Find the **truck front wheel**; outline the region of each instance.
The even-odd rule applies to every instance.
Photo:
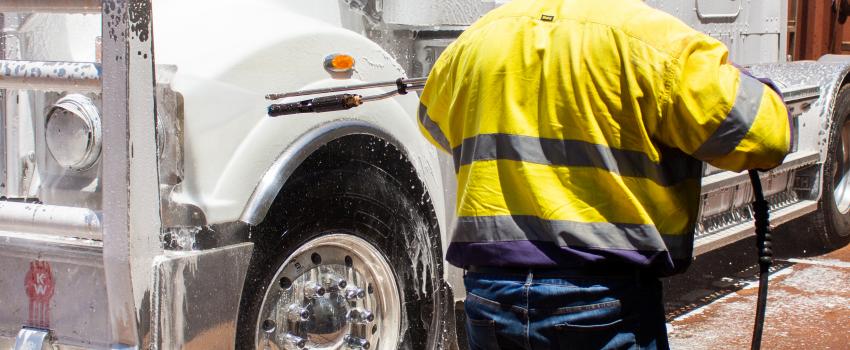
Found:
[[[333,349],[424,349],[428,342],[429,328],[439,332],[439,320],[434,320],[432,315],[439,315],[440,295],[434,288],[439,285],[440,248],[433,242],[436,227],[422,211],[420,202],[411,200],[409,188],[379,168],[353,160],[344,166],[331,169],[312,169],[290,180],[284,188],[277,204],[269,212],[270,218],[253,232],[257,243],[243,294],[238,331],[237,349],[299,349],[310,348]]]

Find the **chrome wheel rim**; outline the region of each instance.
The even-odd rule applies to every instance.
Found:
[[[256,349],[390,349],[395,347],[400,337],[401,311],[400,292],[390,266],[383,256],[374,246],[362,239],[348,234],[329,234],[311,240],[294,252],[281,266],[267,288],[256,324]]]
[[[841,214],[847,214],[850,210],[850,121],[845,121],[841,129],[840,145],[835,156],[837,161],[835,169],[833,184],[833,196],[836,207]]]

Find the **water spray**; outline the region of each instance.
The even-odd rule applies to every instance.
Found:
[[[265,99],[274,100],[292,97],[337,93],[374,88],[395,87],[392,91],[374,95],[364,96],[352,93],[346,93],[324,96],[288,103],[273,104],[268,107],[268,116],[273,117],[304,113],[317,113],[346,110],[359,106],[367,102],[381,100],[423,89],[427,78],[401,78],[391,81],[307,90],[285,93],[268,94]],[[769,219],[769,205],[764,197],[760,179],[757,170],[750,170],[749,175],[754,194],[754,201],[752,205],[757,241],[759,273],[759,289],[756,308],[756,315],[751,349],[760,350],[766,308],[769,271],[773,261]]]

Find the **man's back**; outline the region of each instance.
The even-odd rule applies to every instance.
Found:
[[[698,214],[702,160],[724,169],[769,168],[780,163],[789,149],[790,137],[786,108],[776,92],[726,62],[727,50],[721,43],[636,0],[515,0],[477,21],[438,58],[422,94],[419,121],[424,134],[432,143],[454,155],[458,183],[457,221],[446,259],[465,270],[467,328],[471,349],[536,349],[667,348],[659,275],[683,269],[691,259],[694,225]]]
[[[775,122],[783,107],[780,97],[726,63],[725,46],[637,0],[517,0],[495,10],[470,27],[439,59],[423,93],[424,116],[446,137],[441,146],[453,153],[458,174],[458,222],[447,259],[457,266],[578,266],[596,262],[625,263],[669,273],[673,268],[671,257],[683,264],[690,259],[693,229],[697,215],[701,163],[692,156],[726,169],[767,168],[780,163],[788,149],[787,124]],[[739,128],[725,131],[726,123]]]

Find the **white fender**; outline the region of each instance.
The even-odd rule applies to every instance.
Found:
[[[196,203],[205,213],[209,224],[241,220],[255,224],[264,205],[260,201],[267,200],[270,183],[280,170],[281,162],[304,160],[303,151],[312,149],[330,134],[322,131],[332,130],[338,135],[367,129],[396,141],[410,159],[431,196],[441,227],[445,228],[445,204],[436,151],[420,134],[415,117],[419,99],[413,94],[367,104],[348,111],[269,118],[265,110],[271,102],[263,98],[268,93],[396,79],[405,73],[380,46],[360,35],[331,24],[340,12],[337,1],[309,2],[311,12],[328,12],[329,17],[322,21],[304,15],[283,1],[251,0],[232,7],[209,1],[187,1],[161,2],[154,5],[155,51],[156,63],[178,66],[172,87],[184,98],[184,142],[185,162],[184,197]],[[334,79],[323,67],[324,56],[332,53],[347,53],[356,59],[356,67],[352,79]],[[236,26],[228,25],[232,18],[252,18]],[[375,90],[362,93],[383,92]]]

